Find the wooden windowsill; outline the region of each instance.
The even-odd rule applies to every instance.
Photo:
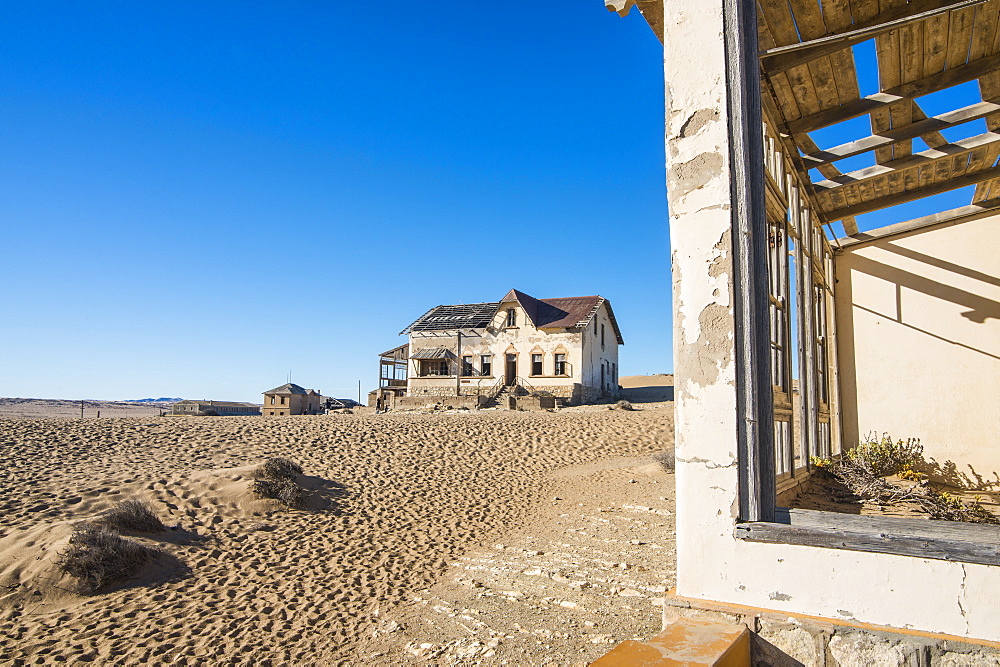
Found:
[[[573,376],[567,375],[528,375],[529,379],[567,379]]]
[[[1000,526],[939,520],[868,516],[799,509],[776,508],[774,522],[749,522],[736,524],[735,537],[746,541],[809,546],[891,554],[988,565],[1000,565]]]

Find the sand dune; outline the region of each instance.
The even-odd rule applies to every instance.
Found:
[[[528,523],[560,483],[552,472],[613,457],[649,455],[673,440],[671,410],[609,411],[595,412],[524,413],[502,412],[432,415],[346,415],[268,419],[259,417],[69,420],[0,420],[0,436],[5,460],[0,475],[0,661],[194,664],[230,661],[260,664],[360,664],[358,649],[391,609],[442,579],[453,560]],[[91,518],[123,498],[148,500],[172,531],[133,538],[158,549],[162,555],[126,584],[94,597],[77,596],[52,562],[76,522]],[[310,511],[289,510],[249,493],[255,464],[275,454],[301,463],[314,503]],[[399,664],[400,656],[385,656],[385,664]]]

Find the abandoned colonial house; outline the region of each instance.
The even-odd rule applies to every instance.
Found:
[[[314,415],[323,413],[322,396],[318,390],[306,389],[296,384],[287,383],[264,393],[264,404],[261,409],[264,416]]]
[[[407,398],[416,403],[442,397],[463,398],[472,405],[482,406],[520,397],[543,399],[538,405],[584,403],[618,395],[618,348],[624,341],[609,300],[599,296],[537,299],[512,288],[500,301],[465,305],[442,305],[431,309],[401,332],[409,337],[408,343],[380,355],[380,400]]]
[[[755,664],[995,664],[1000,633],[1000,527],[990,524],[795,508],[796,495],[815,473],[814,458],[837,460],[871,430],[921,439],[928,479],[996,506],[1000,489],[1000,411],[996,406],[1000,377],[1000,4],[994,0],[760,0],[606,0],[607,7],[623,15],[636,6],[664,46],[667,184],[673,277],[677,539],[676,590],[666,597],[664,624],[693,623],[691,608],[703,619],[714,613],[731,646],[753,647]],[[967,203],[942,205],[939,195],[964,189]],[[669,645],[654,641],[657,656]]]
[[[203,401],[193,400],[182,400],[171,405],[171,416],[247,416],[260,414],[260,406],[252,403],[207,400]]]

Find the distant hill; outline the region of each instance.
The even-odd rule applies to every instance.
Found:
[[[160,397],[162,398],[155,398],[133,399],[124,402],[137,403],[172,403],[180,401],[184,399],[180,398]]]

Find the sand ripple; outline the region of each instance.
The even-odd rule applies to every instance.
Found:
[[[354,415],[286,418],[193,418],[70,420],[0,420],[0,447],[6,463],[0,469],[0,663],[37,664],[61,661],[133,664],[223,662],[264,664],[350,664],[358,643],[370,635],[379,615],[440,579],[453,559],[521,524],[552,487],[549,472],[610,457],[650,454],[671,440],[672,420],[668,409],[631,412],[484,413],[461,415]],[[176,531],[143,539],[166,554],[127,586],[89,599],[68,594],[50,564],[71,523],[86,518],[129,496],[147,500]],[[325,510],[292,512],[246,494],[253,466],[268,456],[286,456],[300,463]]]

